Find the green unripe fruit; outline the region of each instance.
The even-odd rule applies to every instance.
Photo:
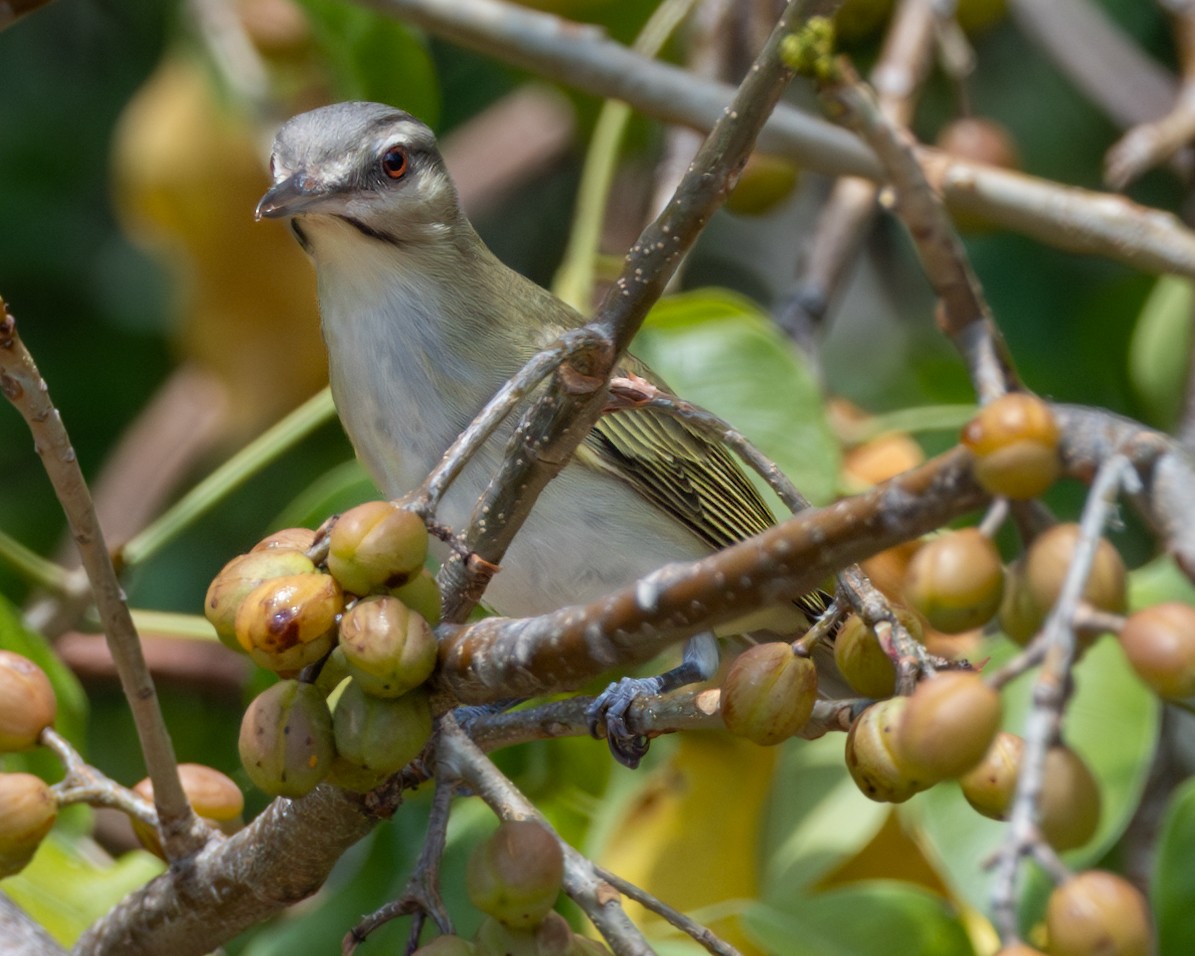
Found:
[[[28,658],[11,651],[0,650],[0,753],[30,750],[38,744],[41,731],[53,725],[56,716],[56,697],[49,679],[41,668]]]
[[[428,699],[422,691],[414,691],[397,698],[381,698],[366,694],[354,678],[344,688],[335,704],[333,718],[336,753],[346,763],[361,770],[377,774],[388,775],[402,769],[422,751],[432,733],[432,719]]]
[[[279,546],[241,555],[229,561],[213,580],[206,594],[204,608],[205,614],[223,644],[241,653],[245,650],[237,640],[235,624],[237,612],[248,595],[266,580],[298,574],[316,574],[316,568],[309,558],[299,550]]]
[[[311,791],[327,774],[335,754],[331,715],[320,692],[313,685],[285,679],[262,692],[250,705],[243,719],[238,743],[241,760],[250,778],[260,789],[273,796],[300,797]]]
[[[314,682],[316,687],[328,701],[329,708],[333,707],[334,701],[330,697],[340,685],[344,681],[350,676],[348,665],[341,646],[337,645],[325,659]]]
[[[1034,539],[1025,557],[1025,576],[1026,584],[1035,605],[1048,611],[1056,603],[1080,538],[1080,529],[1077,524],[1065,523],[1053,526]],[[1124,612],[1127,601],[1126,571],[1124,563],[1114,546],[1102,537],[1097,546],[1090,573],[1082,593],[1082,599],[1098,609],[1118,614]]]
[[[976,529],[967,528],[946,534],[925,543],[912,558],[905,579],[905,595],[911,606],[925,617],[931,627],[948,634],[961,633],[985,625],[999,609],[1003,593],[1004,573],[999,553],[990,540]]]
[[[845,751],[845,762],[853,780],[864,795],[878,802],[902,803],[928,786],[928,782],[916,779],[897,761],[894,750],[895,736],[902,716],[908,704],[909,697],[899,696],[880,701],[865,709],[853,722],[847,736]]]
[[[1038,605],[1028,584],[1024,559],[1018,559],[1009,565],[1006,571],[1004,590],[998,618],[1001,629],[1014,643],[1024,646],[1036,635],[1043,625],[1048,608],[1043,609]]]
[[[834,649],[835,663],[844,678],[852,689],[863,696],[879,699],[891,696],[895,692],[896,672],[894,663],[882,647],[875,632],[856,615],[850,615],[835,638]],[[914,637],[920,637],[920,624],[910,619],[910,625],[916,627]]]
[[[425,682],[431,675],[437,661],[437,643],[428,623],[395,597],[373,596],[358,601],[342,618],[339,630],[341,648],[350,673],[365,693],[380,697],[397,697]]]
[[[1037,497],[1052,485],[1062,471],[1058,449],[1060,432],[1048,405],[1034,396],[1023,393],[1009,393],[985,405],[963,430],[962,444],[974,454],[973,470],[977,480],[988,492],[1018,500]]]
[[[492,916],[487,916],[477,931],[476,940],[478,956],[575,956],[574,935],[564,918],[552,911],[536,926],[525,928],[516,928],[505,925]]]
[[[1046,928],[1049,941],[1047,951],[1053,956],[1150,956],[1154,946],[1154,933],[1148,904],[1139,891],[1121,877],[1104,871],[1094,870],[1079,873],[1053,890],[1047,903]]]
[[[1168,602],[1138,611],[1128,617],[1120,633],[1120,643],[1133,670],[1158,695],[1166,699],[1179,700],[1195,694],[1195,608],[1176,602]]]
[[[277,672],[296,671],[319,660],[331,650],[335,642],[337,617],[343,609],[344,597],[339,585],[329,574],[298,574],[267,580],[251,591],[241,604],[236,617],[236,635],[242,647],[258,665]]]
[[[1047,842],[1059,852],[1080,847],[1088,843],[1098,828],[1101,812],[1101,798],[1098,784],[1090,769],[1080,756],[1068,747],[1059,745],[1050,748],[1047,752],[1044,765],[1042,791],[1039,798],[1040,828]]]
[[[434,575],[424,569],[405,584],[392,590],[390,594],[425,619],[433,627],[440,622],[442,610],[442,600],[439,586]]]
[[[999,730],[1002,708],[999,694],[974,672],[951,671],[941,672],[917,686],[901,719],[894,754],[912,776],[931,782],[960,777],[981,761]]]
[[[10,876],[20,871],[32,858],[41,842],[53,826],[57,816],[58,804],[51,788],[38,777],[27,773],[0,773],[0,878]]]
[[[405,583],[423,567],[428,547],[428,534],[422,519],[412,512],[386,501],[371,501],[353,508],[341,515],[333,526],[329,540],[328,569],[347,591],[362,596],[376,589],[397,587]]]
[[[796,655],[789,643],[772,642],[753,646],[738,657],[731,666],[724,680],[721,697],[721,711],[724,723],[730,732],[764,746],[777,744],[797,733],[809,719],[818,694],[816,668],[809,658]]]
[[[992,819],[1005,820],[1011,807],[1020,771],[1023,739],[1015,734],[1001,731],[996,736],[981,762],[958,779],[964,796],[977,812]]]
[[[557,838],[539,823],[529,820],[503,821],[494,833],[474,850],[468,862],[466,884],[469,899],[475,907],[511,929],[526,929],[540,925],[552,909],[563,884],[563,854]]]

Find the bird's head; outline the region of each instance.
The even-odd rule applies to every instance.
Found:
[[[347,102],[320,108],[294,117],[281,128],[274,141],[270,166],[273,183],[257,205],[256,218],[290,218],[302,243],[324,227],[353,227],[367,237],[397,244],[425,241],[450,232],[461,217],[456,191],[446,171],[431,129],[409,114],[389,106],[365,102]]]

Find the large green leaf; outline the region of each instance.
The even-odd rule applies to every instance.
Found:
[[[82,932],[128,894],[143,885],[163,870],[164,865],[161,860],[145,851],[133,851],[110,863],[97,863],[96,855],[85,850],[85,845],[66,838],[56,831],[42,843],[30,864],[18,874],[0,882],[0,888],[30,916],[64,946],[70,947]]]
[[[836,491],[839,468],[839,450],[826,421],[819,389],[813,373],[772,323],[748,300],[722,290],[708,289],[664,298],[653,309],[634,344],[633,351],[656,370],[678,394],[726,419],[776,462],[806,496],[817,504],[830,500]]]
[[[795,898],[827,873],[858,852],[882,825],[890,809],[885,805],[869,800],[859,791],[848,774],[844,762],[844,737],[840,734],[830,734],[813,741],[795,741],[785,746],[774,777],[771,802],[763,836],[764,853],[761,878],[761,901],[779,907],[783,901]]]
[[[440,110],[439,86],[430,54],[422,40],[396,20],[360,6],[329,0],[301,0],[314,28],[314,33],[332,69],[338,95],[346,99],[364,99],[388,103],[409,111],[431,126],[438,121]]]
[[[919,888],[893,881],[872,881],[825,892],[795,901],[784,908],[759,904],[747,907],[742,916],[744,925],[766,951],[787,956],[968,956],[974,951],[956,912],[940,897]]]
[[[1191,865],[1195,856],[1195,778],[1186,781],[1175,793],[1170,803],[1157,844],[1158,852],[1151,888],[1152,903],[1158,930],[1158,956],[1186,956],[1191,952],[1195,935],[1195,909],[1191,906],[1195,898],[1195,868]]]

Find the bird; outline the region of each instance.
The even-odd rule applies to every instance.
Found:
[[[314,264],[333,401],[357,456],[381,493],[395,499],[416,489],[452,443],[500,388],[535,354],[587,320],[579,311],[497,259],[465,216],[431,128],[411,114],[384,104],[344,101],[288,119],[275,136],[270,163],[271,184],[256,207],[256,219],[284,219]],[[557,477],[545,487],[482,598],[488,608],[507,617],[527,617],[591,602],[671,562],[694,560],[769,528],[776,519],[731,454],[673,415],[641,406],[602,415]],[[590,709],[590,726],[621,762],[634,768],[646,751],[647,741],[627,729],[626,711],[634,699],[712,676],[719,658],[713,633],[690,638],[681,665],[653,678],[625,678],[607,688]],[[462,529],[499,464],[514,426],[514,415],[469,462],[438,505],[437,520]],[[825,610],[828,596],[815,591],[791,605],[792,622],[800,631]],[[615,374],[634,376],[671,395],[666,383],[644,363],[626,353]]]

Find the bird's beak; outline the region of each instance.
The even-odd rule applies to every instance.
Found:
[[[306,211],[324,198],[326,194],[312,188],[312,178],[300,171],[287,178],[276,182],[263,196],[255,209],[255,219],[270,218],[286,218]]]

